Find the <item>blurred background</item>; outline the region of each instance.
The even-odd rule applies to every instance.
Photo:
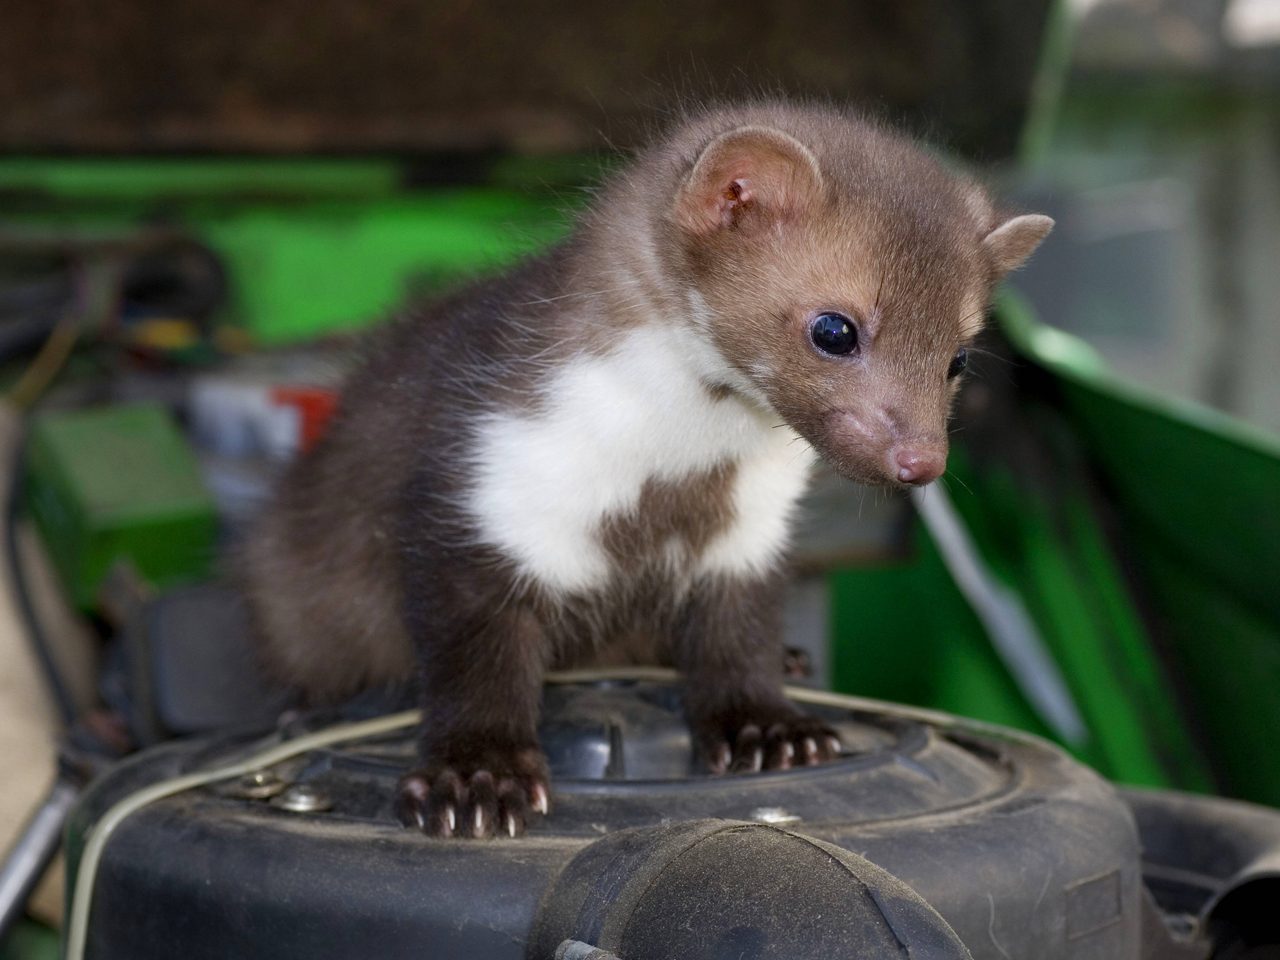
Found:
[[[9,504],[0,628],[0,844],[4,848],[55,780],[76,782],[142,745],[276,716],[283,703],[253,675],[241,609],[217,559],[252,519],[282,465],[320,438],[361,333],[409,303],[494,269],[560,238],[600,177],[679,113],[710,99],[782,95],[846,103],[912,131],[947,160],[988,180],[1012,205],[1054,215],[1058,229],[1001,295],[983,355],[958,404],[956,442],[945,485],[915,503],[821,475],[805,510],[787,626],[795,681],[957,712],[1051,736],[1111,779],[1219,793],[1280,805],[1280,294],[1280,0],[969,0],[548,3],[405,0],[6,0],[0,14],[0,388],[8,392],[0,436]],[[55,863],[0,957],[53,955],[62,904]]]

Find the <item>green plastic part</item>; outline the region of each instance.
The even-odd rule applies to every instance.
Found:
[[[215,507],[203,483],[196,458],[168,410],[156,404],[133,404],[53,413],[36,418],[28,445],[26,503],[62,580],[78,608],[93,609],[103,579],[118,561],[128,559],[145,579],[162,589],[200,578],[209,572],[217,531]]]

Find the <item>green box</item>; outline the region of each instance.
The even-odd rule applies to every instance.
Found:
[[[205,576],[209,573],[217,532],[215,506],[204,485],[195,456],[171,414],[161,404],[142,403],[51,413],[35,419],[28,444],[26,503],[73,602],[82,609],[94,608],[103,578],[120,559],[129,559],[145,578],[161,590]]]

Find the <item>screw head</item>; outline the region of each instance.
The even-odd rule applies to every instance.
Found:
[[[332,800],[322,791],[310,784],[302,783],[291,786],[270,801],[272,806],[295,813],[308,813],[323,812],[332,808]]]
[[[248,773],[226,785],[220,792],[227,796],[242,799],[265,800],[273,797],[284,791],[288,785],[288,781],[272,770],[259,770]]]

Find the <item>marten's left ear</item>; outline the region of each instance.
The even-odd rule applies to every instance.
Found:
[[[706,235],[764,219],[771,224],[796,216],[818,199],[822,177],[816,160],[808,148],[794,138],[780,131],[768,127],[744,126],[718,136],[704,149],[678,195],[675,208],[676,221],[695,234]]]
[[[1040,244],[1054,226],[1053,218],[1037,214],[1014,216],[993,229],[982,241],[982,247],[989,257],[997,273],[1003,275],[1021,266]]]

